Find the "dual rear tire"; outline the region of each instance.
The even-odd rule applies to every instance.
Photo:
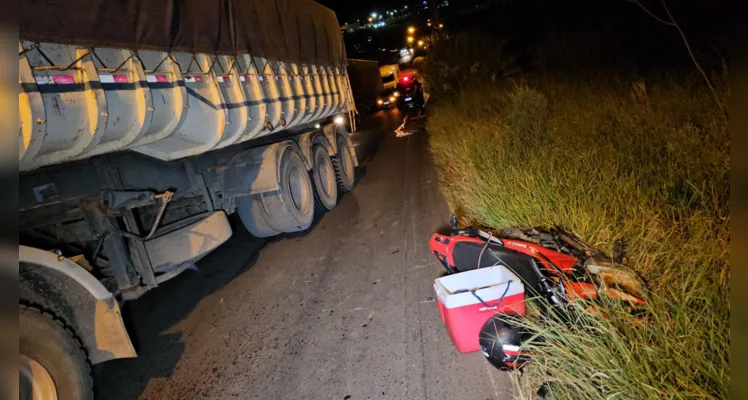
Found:
[[[315,211],[321,214],[331,210],[336,206],[338,197],[338,189],[335,168],[326,148],[322,144],[317,144],[313,146],[312,152],[313,168],[310,172],[314,186],[314,195]]]
[[[331,160],[334,167],[337,185],[339,192],[344,193],[350,192],[353,188],[355,183],[355,166],[353,150],[348,145],[348,139],[343,136],[337,136],[337,153]]]
[[[314,215],[314,201],[312,184],[307,173],[306,166],[300,154],[292,148],[287,148],[283,153],[280,160],[279,177],[279,190],[272,192],[244,196],[236,198],[237,211],[244,225],[256,237],[268,237],[283,233],[295,232],[306,229],[311,225]]]
[[[338,150],[335,156],[330,157],[325,146],[318,143],[313,146],[311,155],[313,164],[312,170],[308,173],[302,156],[295,148],[287,147],[281,156],[279,168],[279,191],[243,196],[235,199],[238,213],[242,222],[251,234],[257,237],[268,237],[284,233],[290,233],[306,230],[311,226],[315,213],[321,214],[335,208],[340,193],[350,192],[355,182],[355,163],[353,154],[344,135],[337,137]]]

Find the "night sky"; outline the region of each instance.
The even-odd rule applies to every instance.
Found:
[[[629,11],[634,8],[636,12],[641,13],[631,1],[623,0],[451,0],[451,4],[467,3],[472,2],[502,4],[502,6],[512,10],[512,19],[525,19],[532,20],[543,14],[565,20],[596,19],[604,8],[603,14],[619,14],[622,10]],[[354,22],[357,17],[363,22],[372,11],[384,11],[390,9],[401,8],[406,4],[413,7],[422,2],[412,0],[314,0],[336,11],[341,26],[348,22]],[[702,21],[711,24],[718,20],[717,24],[723,25],[727,22],[723,17],[724,6],[730,0],[701,0],[690,2],[685,2],[674,0],[666,0],[682,24],[688,25],[691,19],[697,20],[697,30]],[[639,0],[653,10],[662,13],[662,9],[658,0]]]
[[[381,0],[316,0],[317,2],[326,6],[332,9],[336,12],[339,21],[341,25],[352,22],[357,18],[362,19],[375,10],[380,11],[397,8],[402,8],[404,4],[412,5],[416,2],[403,1]]]
[[[626,0],[449,0],[450,7],[440,12],[439,18],[445,22],[450,33],[462,31],[485,31],[498,37],[506,37],[512,40],[513,51],[518,54],[527,53],[535,42],[547,36],[564,32],[597,40],[598,44],[589,46],[589,53],[600,52],[599,58],[605,58],[610,49],[618,49],[624,59],[640,65],[644,59],[654,65],[664,60],[671,64],[681,64],[688,68],[693,68],[677,31],[656,21],[639,8],[636,4]],[[730,0],[698,0],[691,2],[665,0],[678,23],[685,32],[698,58],[704,60],[713,59],[714,54],[723,55],[728,26],[724,4]],[[345,42],[349,57],[357,58],[378,58],[381,49],[402,46],[404,38],[401,27],[394,26],[383,29],[346,33]],[[354,23],[357,18],[364,22],[370,13],[402,8],[406,3],[412,11],[419,9],[420,0],[315,0],[337,12],[339,24]],[[638,0],[657,15],[666,16],[660,0]],[[476,13],[464,14],[459,11],[475,4],[492,5]],[[413,15],[408,24],[423,23],[426,13],[419,16]],[[352,46],[362,46],[358,49],[369,48],[365,52],[353,50]],[[430,4],[438,0],[428,0]]]

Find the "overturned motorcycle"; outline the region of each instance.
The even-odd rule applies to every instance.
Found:
[[[518,369],[529,360],[529,355],[522,352],[522,344],[529,336],[514,322],[517,315],[525,315],[525,302],[532,302],[547,318],[560,319],[575,304],[590,308],[596,307],[596,302],[605,299],[623,302],[629,312],[642,313],[647,303],[643,300],[646,287],[636,274],[621,264],[622,244],[617,244],[614,256],[609,257],[586,244],[575,235],[558,229],[543,232],[530,228],[505,230],[495,235],[476,229],[457,229],[454,215],[451,221],[451,231],[433,234],[430,240],[430,249],[446,269],[448,275],[463,274],[475,274],[475,270],[484,268],[505,271],[510,278],[497,301],[491,304],[477,294],[483,281],[473,287],[447,294],[458,295],[462,292],[470,292],[479,302],[479,311],[493,310],[493,312],[469,314],[469,322],[465,318],[465,310],[459,312],[463,319],[457,323],[462,327],[469,325],[480,326],[477,345],[492,365],[503,370]],[[469,346],[460,346],[458,335],[448,326],[453,342],[463,352],[474,350]],[[519,294],[511,287],[512,279],[518,279],[523,287]],[[445,325],[449,322],[445,316],[445,305],[440,301],[439,305]],[[437,296],[450,291],[444,288],[437,289]],[[471,339],[475,342],[475,333],[470,330]]]

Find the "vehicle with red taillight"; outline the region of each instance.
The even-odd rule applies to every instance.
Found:
[[[400,78],[396,87],[397,91],[401,94],[397,106],[402,110],[412,108],[418,108],[423,107],[424,101],[424,94],[422,85],[418,80],[414,74],[403,74]]]

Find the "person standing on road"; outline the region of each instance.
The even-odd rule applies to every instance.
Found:
[[[424,93],[422,84],[414,77],[413,82],[414,86],[413,101],[417,111],[418,111],[415,118],[421,118],[423,115],[425,100]]]

